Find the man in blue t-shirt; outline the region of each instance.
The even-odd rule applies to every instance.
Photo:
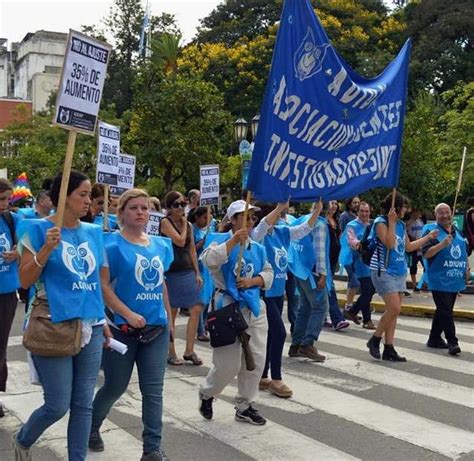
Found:
[[[30,208],[22,208],[18,209],[18,213],[20,217],[30,219],[39,219],[44,218],[50,215],[54,207],[52,202],[48,191],[42,190],[44,191],[40,191],[36,199],[34,206]]]
[[[428,282],[436,307],[429,338],[427,343],[428,347],[435,348],[448,349],[450,355],[456,355],[461,352],[456,335],[453,317],[453,309],[458,293],[464,290],[470,273],[467,252],[467,247],[465,239],[452,223],[452,214],[450,206],[444,203],[440,203],[435,207],[436,227],[438,233],[437,237],[428,241],[422,249],[423,255],[427,262]],[[444,333],[446,341],[440,336]]]

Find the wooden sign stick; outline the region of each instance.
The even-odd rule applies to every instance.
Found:
[[[56,224],[57,227],[61,228],[63,224],[65,207],[66,204],[67,192],[72,164],[73,157],[75,146],[77,132],[71,129],[69,132],[67,148],[64,164],[58,202]]]
[[[249,207],[251,199],[251,191],[247,191],[246,200],[242,224],[242,229],[246,229],[247,227],[248,215]],[[241,244],[238,258],[237,267],[237,281],[241,281],[241,271],[242,265],[243,255],[245,244]]]
[[[104,185],[104,209],[103,230],[105,231],[109,231],[109,185]]]

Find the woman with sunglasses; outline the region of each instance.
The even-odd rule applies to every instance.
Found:
[[[185,214],[186,202],[182,194],[176,191],[171,191],[165,197],[164,202],[167,212],[167,216],[161,220],[160,231],[161,235],[168,237],[172,240],[174,260],[166,274],[166,278],[172,314],[172,327],[174,332],[175,320],[179,308],[189,310],[189,318],[186,333],[186,348],[182,359],[191,362],[195,365],[202,365],[202,361],[194,351],[194,344],[201,311],[200,288],[203,282],[199,270],[196,251],[191,224],[187,220]],[[173,339],[170,342],[168,363],[172,365],[182,365],[183,363],[177,356]]]

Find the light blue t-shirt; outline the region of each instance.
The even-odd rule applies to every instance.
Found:
[[[171,239],[165,237],[149,236],[150,241],[149,245],[140,245],[128,241],[118,232],[104,234],[106,252],[109,266],[111,285],[119,299],[134,312],[143,316],[149,325],[166,325],[168,321],[163,298],[163,289],[165,278],[165,274],[174,258]],[[113,322],[117,325],[126,324],[127,320],[115,313]]]
[[[0,293],[2,294],[15,292],[20,286],[18,260],[12,262],[8,262],[2,257],[3,252],[11,252],[15,244],[9,226],[0,212]],[[15,213],[11,213],[15,232],[18,226],[19,219]]]
[[[66,228],[61,228],[61,243],[52,251],[40,277],[40,282],[44,285],[53,323],[77,318],[84,319],[104,319],[104,305],[102,294],[100,275],[100,269],[105,265],[104,256],[103,234],[100,228],[92,224],[81,222],[77,228],[70,229]],[[50,220],[43,219],[39,220],[32,220],[22,240],[23,245],[35,254],[42,248],[45,242],[47,230],[55,226]]]

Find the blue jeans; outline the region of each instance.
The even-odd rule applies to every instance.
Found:
[[[361,293],[359,297],[352,307],[348,310],[352,313],[357,314],[362,310],[363,318],[363,323],[371,322],[371,303],[375,290],[370,276],[368,277],[364,277],[358,278],[361,286]]]
[[[360,287],[360,283],[357,277],[356,277],[354,269],[352,264],[350,265],[345,265],[344,267],[347,273],[348,279],[347,289],[353,288],[354,289],[359,289]]]
[[[39,408],[35,410],[18,434],[18,443],[22,446],[28,448],[34,444],[47,428],[59,420],[70,410],[68,426],[68,461],[84,461],[87,455],[89,434],[91,425],[93,396],[101,361],[104,340],[102,326],[95,326],[93,330],[91,340],[77,355],[70,357],[48,357],[32,355],[43,389],[44,397],[44,404]]]
[[[328,295],[328,291],[326,287],[322,289],[312,288],[310,280],[303,280],[296,277],[298,289],[300,293],[300,304],[296,320],[295,327],[292,339],[292,344],[304,346],[313,344],[318,338],[323,326],[324,320],[329,308]]]
[[[285,290],[287,298],[287,312],[288,320],[290,323],[290,332],[293,333],[295,323],[299,305],[299,297],[296,290],[296,278],[289,270],[287,273],[287,280],[285,286]]]
[[[286,335],[286,331],[282,316],[284,300],[284,296],[268,297],[264,297],[264,301],[266,305],[266,310],[268,325],[268,327],[265,367],[263,371],[262,378],[267,378],[269,368],[271,371],[271,378],[274,380],[282,380],[281,369],[282,356]]]
[[[207,318],[209,306],[209,304],[205,305],[201,305],[201,313],[200,313],[198,326],[197,333],[198,336],[204,336],[206,333],[205,325],[206,325]]]
[[[116,329],[112,329],[114,338],[128,346],[128,350],[125,355],[106,349],[103,357],[104,383],[97,393],[93,402],[92,431],[98,431],[111,408],[127,389],[135,363],[137,364],[140,391],[142,395],[142,420],[144,427],[142,435],[144,446],[143,450],[146,454],[158,451],[161,445],[162,433],[163,385],[168,350],[169,330],[165,326],[156,339],[149,343],[144,344]]]
[[[345,320],[343,315],[339,307],[334,282],[332,284],[331,290],[328,297],[329,303],[329,313],[332,323],[334,327],[340,322]]]

